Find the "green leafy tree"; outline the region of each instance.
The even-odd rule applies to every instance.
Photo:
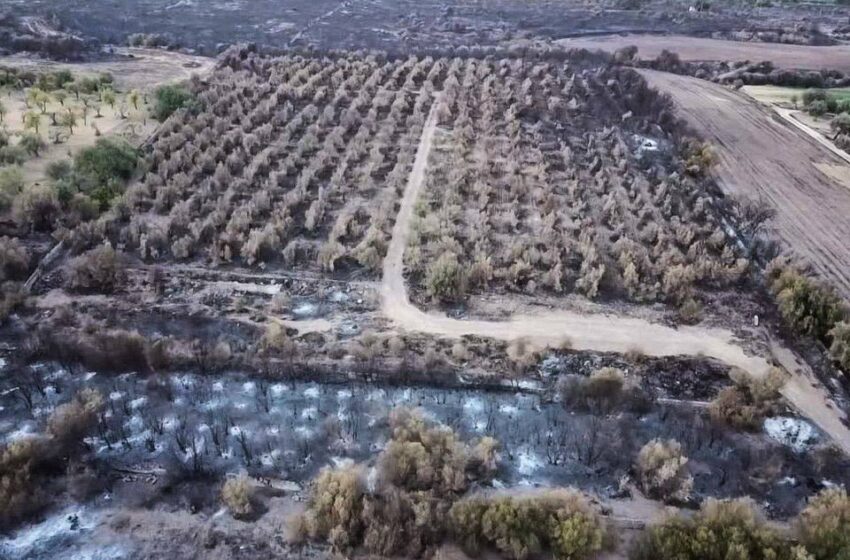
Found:
[[[178,109],[190,107],[194,103],[194,98],[188,91],[181,87],[172,85],[166,85],[158,88],[154,94],[154,102],[153,117],[160,122],[164,121],[173,113]]]

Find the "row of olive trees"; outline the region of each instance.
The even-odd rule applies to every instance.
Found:
[[[205,255],[214,262],[240,259],[247,264],[282,261],[288,264],[304,263],[331,271],[344,256],[373,271],[378,268],[388,241],[392,212],[415,152],[416,141],[429,108],[438,71],[430,58],[380,63],[369,59],[347,58],[334,60],[291,56],[278,59],[258,58],[250,70],[224,67],[197,97],[205,109],[198,114],[178,113],[166,123],[149,158],[150,171],[142,182],[130,188],[125,199],[133,212],[121,235],[145,258],[190,258]]]
[[[417,280],[434,296],[443,300],[461,299],[467,290],[479,291],[493,284],[528,293],[578,291],[592,298],[608,289],[636,301],[666,300],[693,306],[692,293],[695,285],[723,287],[737,282],[748,266],[727,239],[719,217],[710,200],[678,166],[687,162],[669,164],[665,173],[643,171],[634,133],[646,131],[666,118],[663,102],[628,103],[638,93],[653,99],[645,84],[615,70],[601,70],[590,75],[540,64],[528,68],[519,61],[472,61],[452,62],[439,109],[441,124],[453,130],[450,138],[439,143],[429,169],[428,189],[419,209],[412,249],[406,259]],[[627,115],[625,131],[619,121]]]

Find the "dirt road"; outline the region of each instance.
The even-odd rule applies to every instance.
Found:
[[[663,49],[677,53],[681,60],[691,62],[714,61],[743,61],[758,62],[769,60],[777,67],[791,69],[835,69],[844,72],[850,71],[850,45],[824,46],[814,46],[752,42],[690,37],[675,35],[666,36],[656,35],[602,35],[598,36],[562,39],[556,43],[569,48],[582,48],[612,52],[625,46],[634,45],[638,47],[638,56],[643,59],[655,58]]]
[[[425,313],[410,302],[403,276],[403,258],[415,205],[424,184],[426,167],[437,126],[437,102],[435,102],[425,123],[413,166],[393,229],[393,234],[384,263],[381,289],[382,313],[400,329],[456,338],[467,334],[503,340],[527,339],[530,344],[539,347],[560,345],[565,339],[577,350],[601,351],[624,353],[634,349],[653,356],[680,355],[703,355],[743,369],[757,376],[764,375],[771,366],[765,358],[746,354],[729,331],[696,326],[672,328],[640,319],[603,314],[585,315],[567,311],[557,311],[533,315],[518,315],[507,321],[457,320],[436,312]],[[846,453],[850,454],[850,430],[842,423],[843,413],[829,403],[828,397],[804,366],[798,365],[792,353],[786,352],[777,357],[792,375],[784,392],[788,401],[832,438]]]
[[[835,178],[822,173],[823,168],[844,169],[848,164],[809,135],[743,94],[713,83],[694,78],[652,71],[641,71],[650,84],[671,95],[686,119],[699,134],[714,144],[720,160],[717,170],[718,182],[725,192],[764,200],[776,209],[777,214],[772,224],[779,236],[793,252],[808,262],[846,297],[850,297],[850,189]]]

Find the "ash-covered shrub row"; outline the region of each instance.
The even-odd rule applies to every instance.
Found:
[[[577,292],[592,298],[602,294],[622,296],[635,301],[667,300],[681,305],[691,301],[693,286],[722,287],[737,283],[749,265],[728,241],[719,213],[700,179],[714,158],[703,144],[682,141],[669,102],[648,87],[641,77],[629,69],[541,61],[452,59],[438,101],[440,124],[428,169],[426,191],[418,205],[406,262],[413,282],[435,300],[452,301],[493,288],[533,294]]]
[[[144,259],[203,259],[214,263],[227,262],[297,266],[333,271],[343,265],[378,270],[386,248],[398,198],[407,180],[425,117],[445,72],[446,62],[414,57],[396,60],[353,55],[314,57],[291,55],[274,58],[245,52],[227,57],[205,84],[195,84],[196,107],[193,111],[178,110],[166,121],[147,159],[149,173],[138,183],[129,188],[124,199],[125,215],[116,215],[121,242]]]

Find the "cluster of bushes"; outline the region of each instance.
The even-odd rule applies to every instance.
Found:
[[[729,500],[707,499],[697,513],[690,517],[677,515],[648,528],[635,543],[630,554],[630,560],[657,560],[662,559],[693,560],[728,560],[732,558],[758,560],[837,560],[850,556],[850,499],[844,489],[830,487],[814,497],[793,523],[792,540],[768,526],[758,512],[752,501],[747,499]]]
[[[736,368],[729,374],[733,381],[733,385],[723,388],[712,402],[709,409],[712,420],[742,430],[757,430],[761,429],[764,418],[776,412],[780,397],[780,392],[785,382],[785,375],[779,368],[771,368],[764,377],[754,377],[743,371]]]
[[[808,89],[802,93],[800,100],[804,109],[814,116],[821,116],[828,113],[837,114],[850,112],[850,98],[844,98],[831,94],[828,90],[820,89]]]
[[[579,560],[591,558],[613,544],[612,535],[598,515],[589,505],[586,497],[574,490],[562,489],[518,498],[508,497],[474,497],[464,499],[454,504],[449,512],[452,537],[469,553],[477,557],[485,549],[496,550],[508,558],[519,560],[536,557],[542,553],[547,553],[559,560]]]
[[[23,68],[4,66],[0,66],[0,86],[9,89],[22,89],[28,87],[36,87],[44,91],[51,91],[64,88],[75,80],[71,71],[65,69],[61,70],[38,72]]]
[[[832,288],[810,277],[781,259],[776,259],[767,268],[767,279],[770,288],[776,299],[780,313],[787,324],[799,334],[810,336],[826,345],[833,359],[844,369],[850,370],[850,314],[847,305]]]
[[[391,439],[378,457],[376,476],[367,483],[365,470],[357,466],[333,470],[325,468],[314,481],[306,512],[291,524],[293,539],[301,541],[307,538],[329,542],[335,550],[346,552],[361,548],[375,555],[419,557],[434,549],[449,535],[450,527],[447,523],[452,505],[474,484],[489,479],[497,468],[497,443],[490,438],[484,438],[473,445],[464,443],[447,427],[431,424],[417,411],[397,409],[390,416]]]

